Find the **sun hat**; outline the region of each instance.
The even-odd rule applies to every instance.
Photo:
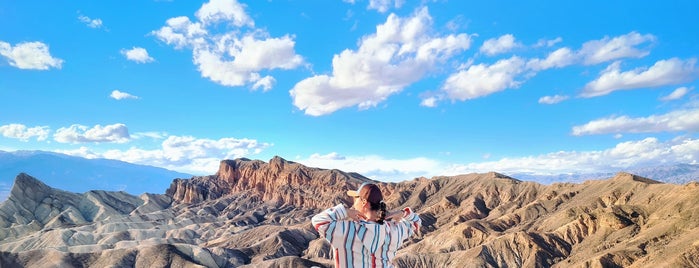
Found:
[[[361,184],[356,191],[353,190],[347,191],[347,195],[353,197],[358,197],[363,199],[371,203],[372,203],[372,207],[378,206],[383,200],[383,195],[380,189],[377,184],[369,182],[364,182],[366,183]]]
[[[363,183],[358,187],[356,191],[354,190],[349,190],[347,191],[347,195],[353,197],[359,197],[360,195],[360,193],[363,187],[371,183],[367,182],[364,182],[366,183]]]

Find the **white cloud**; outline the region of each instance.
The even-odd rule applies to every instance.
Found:
[[[557,95],[553,95],[555,96],[547,96],[541,97],[538,101],[538,103],[543,104],[554,104],[559,103],[569,98],[569,96]]]
[[[138,63],[146,63],[153,62],[154,58],[150,57],[146,49],[139,47],[133,47],[131,50],[123,49],[119,52],[129,60]]]
[[[431,96],[423,98],[420,104],[420,106],[429,107],[436,107],[438,102],[438,101],[442,100],[438,97],[440,96]]]
[[[539,175],[550,175],[576,173],[611,172],[637,167],[682,163],[696,164],[699,159],[699,140],[688,138],[678,138],[665,142],[661,142],[656,138],[647,138],[642,140],[622,142],[611,148],[599,151],[563,151],[533,156],[513,158],[503,158],[497,161],[484,162],[450,166],[444,171],[444,175],[452,175],[481,172],[495,171],[505,173],[527,173]]]
[[[116,124],[103,126],[99,125],[95,125],[94,127],[90,128],[86,126],[75,124],[67,128],[63,127],[58,129],[54,135],[54,140],[61,143],[98,143],[102,142],[117,143],[124,143],[130,141],[130,136],[128,132],[128,128],[123,124],[118,123]]]
[[[692,90],[692,89],[685,87],[679,87],[672,92],[666,96],[660,98],[660,100],[665,101],[670,101],[680,99],[685,96],[688,92]]]
[[[515,37],[511,34],[501,35],[499,38],[493,38],[486,40],[480,48],[480,52],[484,53],[489,56],[491,56],[508,52],[513,49],[522,46],[522,44],[516,42]]]
[[[29,138],[36,137],[37,141],[42,141],[47,139],[50,132],[49,126],[38,126],[29,128],[22,124],[9,124],[0,126],[0,134],[5,137],[18,139],[22,141],[29,141]]]
[[[533,46],[536,47],[551,47],[557,44],[558,43],[562,42],[562,38],[561,37],[557,37],[557,38],[549,40],[545,39],[541,39]]]
[[[442,87],[442,91],[452,100],[466,100],[478,98],[484,96],[510,88],[516,88],[522,83],[515,78],[525,71],[525,62],[520,58],[515,56],[508,59],[501,60],[491,65],[481,64],[469,66],[467,69],[463,70],[449,76]]]
[[[577,61],[578,57],[575,53],[568,48],[561,48],[549,54],[546,59],[532,59],[527,62],[527,68],[534,71],[538,71],[553,68],[560,68],[568,66],[573,64]]]
[[[649,49],[639,49],[636,46],[649,42],[653,43],[656,39],[656,37],[650,34],[642,35],[636,32],[631,32],[631,33],[612,38],[606,37],[600,40],[589,41],[583,44],[582,49],[578,52],[582,57],[584,63],[589,65],[616,60],[623,58],[642,58],[650,53]]]
[[[358,156],[343,156],[337,153],[332,153],[324,155],[314,154],[304,159],[298,158],[294,160],[310,167],[333,168],[349,172],[356,172],[373,179],[397,182],[420,177],[447,176],[474,173],[482,173],[494,171],[507,174],[522,173],[527,173],[535,175],[550,175],[580,173],[615,172],[631,168],[669,164],[686,163],[695,164],[699,162],[699,140],[690,138],[679,137],[668,141],[662,142],[656,138],[650,137],[641,140],[627,141],[619,143],[613,147],[597,151],[561,151],[522,157],[507,157],[492,161],[476,162],[461,164],[448,163],[432,159],[421,157],[402,159],[391,159],[376,155]],[[486,154],[483,158],[490,159],[492,155]]]
[[[91,28],[101,28],[103,25],[103,23],[101,19],[92,19],[88,17],[83,15],[79,15],[78,19],[86,25]]]
[[[219,40],[219,44],[225,43],[227,44],[220,47],[226,51],[219,51],[195,48],[194,53],[194,61],[197,65],[202,76],[226,86],[241,86],[250,83],[254,84],[260,81],[261,77],[257,71],[265,69],[292,69],[300,65],[304,61],[301,57],[295,54],[293,49],[294,45],[294,41],[288,36],[280,38],[269,38],[262,40],[257,39],[253,36],[246,36],[241,39],[236,39],[232,36],[224,36]],[[229,61],[227,57],[234,57]]]
[[[401,7],[405,2],[405,0],[370,0],[369,7],[368,5],[367,9],[380,11],[378,12],[383,13],[384,13],[388,11],[391,7],[393,7],[397,9]],[[354,3],[354,1],[351,2]]]
[[[266,76],[266,77],[260,79],[256,81],[252,87],[254,89],[263,88],[263,91],[267,91],[272,88],[274,84],[276,81],[277,80],[270,76]]]
[[[528,61],[527,66],[530,70],[537,71],[553,68],[560,68],[575,64],[583,64],[590,65],[626,58],[642,58],[650,53],[648,48],[641,49],[636,47],[655,40],[655,36],[648,34],[644,35],[634,32],[632,32],[625,35],[621,35],[613,38],[605,37],[602,39],[585,42],[580,50],[574,51],[566,47],[558,49],[548,55],[546,59],[532,59]],[[534,47],[547,46],[551,46],[561,41],[561,37],[554,40],[541,40]]]
[[[386,22],[378,26],[375,34],[363,37],[356,51],[347,49],[333,57],[332,64],[333,68],[332,75],[317,75],[298,82],[290,92],[295,106],[309,115],[318,116],[328,114],[343,108],[356,106],[360,109],[366,109],[386,100],[390,96],[401,91],[407,86],[421,79],[439,63],[443,63],[457,53],[469,48],[471,41],[467,34],[436,36],[430,36],[432,20],[426,7],[414,12],[411,17],[401,18],[393,14],[389,15]]]
[[[207,3],[203,4],[199,10],[194,14],[200,21],[206,25],[213,24],[220,22],[232,22],[234,26],[241,27],[243,26],[254,27],[254,22],[245,11],[245,5],[241,4],[235,0],[211,0]]]
[[[334,152],[326,155],[314,154],[305,159],[296,159],[295,161],[311,167],[318,167],[330,169],[339,169],[346,172],[356,172],[373,179],[385,181],[399,181],[424,176],[438,175],[433,172],[440,169],[440,162],[426,158],[420,157],[404,159],[387,159],[383,157],[374,155],[362,156],[342,156]]]
[[[295,43],[292,37],[288,35],[277,38],[271,37],[263,29],[254,29],[254,21],[245,13],[243,5],[233,0],[213,0],[205,4],[196,12],[197,22],[193,22],[188,18],[183,16],[168,19],[165,26],[158,30],[151,32],[158,38],[168,44],[172,45],[177,49],[187,48],[192,50],[193,61],[203,77],[225,86],[237,86],[252,85],[253,89],[262,88],[266,90],[270,88],[274,79],[269,75],[264,76],[259,73],[264,70],[281,69],[293,69],[304,63],[303,58],[295,53],[294,49]],[[229,24],[225,27],[220,27],[221,22]],[[222,29],[227,29],[227,32],[218,32]]]
[[[159,139],[163,139],[169,135],[165,132],[136,132],[138,133],[130,134],[131,138],[136,139],[146,138]]]
[[[534,76],[540,71],[553,68],[561,68],[576,64],[594,64],[606,61],[630,57],[643,57],[649,53],[648,49],[637,48],[639,46],[655,40],[653,35],[642,35],[634,32],[624,35],[585,42],[579,51],[574,51],[566,47],[558,49],[550,53],[543,59],[535,58],[527,60],[514,56],[509,59],[502,60],[490,65],[484,63],[475,65],[469,62],[462,65],[457,72],[450,75],[446,80],[437,94],[427,95],[420,105],[428,107],[435,107],[440,100],[447,99],[464,101],[485,96],[511,88],[518,88],[525,80]],[[664,80],[658,80],[645,81],[649,78],[656,78],[651,75],[640,75],[638,80],[628,76],[621,78],[630,80],[620,80],[618,68],[618,62],[607,68],[599,80],[589,83],[581,95],[590,97],[596,94],[602,95],[620,89],[615,86],[631,86],[661,84]],[[492,55],[504,52],[521,45],[515,42],[514,36],[504,35],[499,38],[487,40],[481,48],[482,52]],[[687,77],[682,75],[696,76],[694,65],[695,60],[691,59],[685,65],[684,70],[670,70],[666,73],[662,73],[663,69],[671,69],[676,62],[669,63],[654,69],[662,79],[684,78],[686,82]],[[552,46],[561,41],[561,37],[553,40],[541,40],[534,46]],[[550,101],[554,100],[545,97],[540,101]],[[627,82],[632,82],[628,85],[623,85]]]
[[[616,116],[602,119],[594,120],[580,126],[574,126],[571,133],[576,136],[585,135],[616,133],[643,133],[666,132],[675,132],[680,131],[695,132],[699,131],[699,109],[692,109],[690,110],[680,110],[674,111],[664,114],[638,118],[631,118],[627,116]]]
[[[583,91],[580,95],[583,97],[593,97],[605,95],[618,90],[622,90],[644,88],[655,87],[689,82],[699,77],[699,70],[696,66],[696,59],[691,59],[683,61],[677,58],[673,58],[666,60],[661,60],[657,62],[649,68],[639,68],[621,73],[620,66],[620,62],[615,62],[602,71],[599,77],[595,80],[590,82],[584,87]]]
[[[40,42],[27,42],[19,43],[13,47],[8,43],[0,41],[0,55],[8,59],[10,65],[22,69],[47,70],[50,68],[54,68],[61,69],[63,61],[62,59],[52,57],[50,54],[48,45]]]
[[[110,97],[117,100],[128,99],[137,99],[140,97],[132,95],[128,93],[119,91],[120,90],[113,90],[110,95]]]
[[[174,45],[176,49],[181,49],[187,47],[204,47],[208,44],[206,40],[208,33],[200,22],[193,22],[187,17],[181,16],[168,19],[165,26],[158,30],[152,32],[156,37],[168,44]]]
[[[77,150],[59,151],[62,153],[90,158],[103,158],[114,159],[132,163],[156,166],[187,173],[198,175],[208,175],[215,174],[218,169],[221,160],[238,158],[258,154],[273,144],[261,143],[255,140],[249,139],[223,138],[218,140],[200,139],[189,136],[169,136],[162,143],[160,148],[151,150],[136,148],[131,148],[127,150],[109,150],[103,153],[97,153],[83,147]]]

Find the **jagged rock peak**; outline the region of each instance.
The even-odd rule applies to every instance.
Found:
[[[22,200],[22,199],[27,198],[36,199],[36,195],[45,193],[52,189],[51,187],[45,184],[39,180],[25,173],[19,173],[16,177],[12,188],[10,194],[10,198]]]
[[[274,173],[287,172],[301,168],[309,168],[291,161],[288,161],[283,158],[275,155],[268,163],[260,160],[252,160],[245,158],[239,158],[232,160],[221,160],[219,168],[215,176],[221,179],[225,179],[227,182],[232,183],[238,182],[241,177],[245,177],[245,172],[240,172],[245,170],[252,171],[267,169]]]
[[[50,187],[39,180],[25,173],[21,173],[16,176],[15,181],[15,186],[13,187],[18,187],[28,185],[41,187],[46,188],[50,188]]]
[[[513,182],[517,183],[522,182],[519,180],[511,177],[497,172],[491,172],[493,171],[486,173],[487,177],[497,179],[503,179],[510,180]]]
[[[613,180],[626,181],[632,181],[644,183],[649,184],[662,184],[662,182],[643,177],[633,174],[625,172],[618,172],[613,179]]]

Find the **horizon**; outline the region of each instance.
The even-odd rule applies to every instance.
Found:
[[[570,174],[534,175],[522,173],[509,174],[493,170],[489,171],[446,175],[437,175],[429,177],[417,177],[396,181],[382,181],[386,183],[404,183],[423,178],[430,180],[443,177],[465,176],[475,174],[485,174],[494,173],[503,175],[519,181],[531,182],[543,185],[550,185],[554,183],[567,183],[580,184],[586,181],[603,180],[612,179],[622,173],[633,175],[665,183],[680,185],[688,181],[683,181],[679,183],[671,181],[667,181],[668,178],[657,178],[645,175],[641,170],[618,170],[614,171],[582,174]],[[52,188],[80,194],[93,190],[116,191],[124,191],[135,196],[146,193],[162,194],[158,192],[133,192],[133,185],[120,180],[118,185],[102,185],[102,187],[92,188],[85,190],[85,185],[77,185],[69,183],[65,185],[54,185],[54,182],[28,171],[22,171],[16,175],[23,173],[38,180]],[[0,153],[8,153],[13,154],[22,153],[29,156],[34,156],[37,154],[47,154],[82,158],[83,157],[63,154],[49,151],[31,150],[27,150],[8,152],[0,150]],[[11,192],[12,184],[7,184],[5,178],[0,178],[0,202],[4,202],[9,196]],[[267,160],[252,158],[243,158],[249,161],[262,161],[269,164],[273,158]],[[89,160],[102,160],[122,162],[128,165],[132,163],[129,163],[114,159],[101,158],[97,159],[86,159]],[[204,175],[181,174],[191,176],[202,176],[213,175],[217,173],[218,169]],[[158,186],[157,183],[151,183],[143,186],[153,189]],[[329,170],[332,169],[318,166],[308,166],[300,163],[309,168],[313,168]],[[283,158],[285,161],[296,162],[285,158],[281,156],[273,156]],[[169,185],[163,185],[161,190],[165,191]],[[658,166],[650,169],[657,169],[669,166]],[[140,165],[150,168],[160,168],[154,166]],[[676,164],[679,165],[690,165],[697,166],[697,164]],[[235,159],[223,159],[222,161],[242,159],[239,158]],[[341,170],[339,171],[350,173],[356,173],[349,171]],[[16,176],[11,179],[12,183],[16,180]],[[364,174],[358,173],[359,175],[367,177]],[[689,181],[697,181],[695,179]],[[121,189],[113,189],[117,187]],[[79,188],[84,190],[76,190]]]
[[[691,35],[699,20],[693,13],[699,6],[697,2],[664,3],[604,2],[528,4],[524,3],[441,1],[364,1],[348,0],[309,2],[212,0],[208,1],[151,1],[126,6],[119,2],[95,3],[84,1],[65,3],[26,1],[0,4],[0,23],[11,26],[0,31],[0,151],[39,150],[89,158],[103,158],[162,168],[198,176],[217,171],[220,160],[243,158],[268,160],[276,156],[308,166],[355,172],[379,181],[398,182],[415,178],[489,172],[547,175],[613,172],[648,166],[696,164],[699,159],[699,102],[695,90],[698,76],[699,36]]]

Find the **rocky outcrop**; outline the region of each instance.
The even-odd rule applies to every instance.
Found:
[[[355,189],[359,184],[372,180],[355,173],[348,173],[341,171],[307,167],[297,163],[285,160],[280,157],[275,157],[267,163],[259,160],[239,159],[221,161],[219,169],[215,175],[188,179],[176,179],[165,193],[177,203],[195,203],[219,198],[234,193],[243,193],[257,197],[260,201],[283,205],[311,208],[327,207],[347,200],[344,193],[349,189]]]
[[[144,204],[144,200],[123,192],[92,191],[82,194],[73,193],[51,188],[40,181],[26,174],[22,173],[17,176],[8,200],[0,204],[0,231],[0,239],[24,235],[27,230],[37,230],[43,228],[59,228],[78,225],[104,220],[115,215],[127,215]],[[159,198],[152,195],[151,200]]]

